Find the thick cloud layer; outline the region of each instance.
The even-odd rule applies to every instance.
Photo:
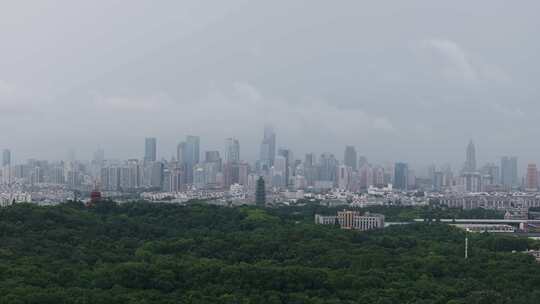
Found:
[[[69,1],[40,1],[32,5],[2,0],[0,14],[0,129],[0,147],[10,147],[18,161],[30,157],[54,159],[63,158],[68,150],[75,149],[80,157],[89,157],[98,146],[104,148],[108,157],[122,158],[142,156],[144,136],[158,136],[160,156],[169,158],[174,152],[174,146],[187,134],[201,135],[202,150],[223,148],[225,138],[234,136],[240,139],[243,159],[256,159],[264,123],[273,123],[278,135],[278,145],[292,148],[295,154],[329,151],[341,156],[345,145],[356,145],[360,153],[375,161],[407,161],[420,164],[449,162],[458,166],[464,158],[464,146],[472,138],[477,144],[479,161],[493,161],[505,154],[517,154],[523,162],[538,161],[537,119],[540,109],[538,84],[540,79],[538,28],[540,6],[537,1],[522,1],[518,4],[501,1],[403,1],[266,1],[95,1],[84,3]]]

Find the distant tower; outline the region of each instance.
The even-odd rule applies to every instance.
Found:
[[[8,149],[4,149],[3,152],[2,166],[5,167],[9,167],[11,164],[11,151]]]
[[[512,188],[513,186],[517,186],[518,182],[518,174],[517,165],[518,161],[517,157],[513,156],[505,156],[501,158],[501,184],[508,188]]]
[[[186,161],[186,153],[185,155],[186,147],[186,143],[184,142],[180,142],[177,146],[177,150],[176,159],[179,164],[184,164]]]
[[[465,173],[466,172],[475,172],[476,170],[476,157],[475,146],[472,140],[468,144],[466,152],[466,160],[464,168]]]
[[[408,179],[409,175],[408,170],[408,165],[405,163],[396,163],[394,167],[394,185],[393,183],[394,188],[401,190],[407,190],[408,188]]]
[[[285,187],[289,187],[289,180],[291,175],[290,168],[292,161],[293,157],[292,156],[292,151],[289,149],[282,148],[278,150],[278,155],[284,157],[285,161],[285,168],[284,183]]]
[[[260,176],[256,184],[256,191],[255,195],[256,199],[256,204],[259,206],[264,206],[266,203],[266,193],[265,182],[262,176]]]
[[[231,163],[238,163],[240,160],[240,145],[238,139],[232,138],[227,138],[225,142],[226,147],[225,148],[225,161]]]
[[[529,164],[527,168],[526,183],[526,191],[529,191],[534,192],[538,190],[538,172],[536,164]]]
[[[147,161],[152,162],[156,161],[157,157],[157,142],[156,138],[152,137],[150,138],[146,138],[145,141],[145,153],[144,160]]]
[[[348,146],[345,148],[344,157],[344,165],[345,165],[352,168],[353,170],[357,170],[358,168],[357,163],[358,159],[357,157],[357,153],[354,147],[352,146]]]
[[[273,129],[270,125],[266,125],[264,129],[264,135],[263,140],[260,147],[260,160],[262,167],[267,170],[274,164],[276,153],[276,135]]]
[[[193,183],[193,172],[195,165],[200,162],[200,139],[198,136],[194,136],[188,135],[185,141],[182,146],[182,154],[183,164],[185,167],[185,181],[189,184]]]
[[[189,164],[194,165],[198,163],[199,163],[200,157],[200,139],[198,136],[194,136],[188,135],[190,136],[186,136],[185,145],[185,152],[186,162]]]

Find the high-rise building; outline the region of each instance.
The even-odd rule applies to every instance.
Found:
[[[193,173],[193,186],[194,186],[199,189],[205,188],[207,184],[207,180],[206,179],[207,175],[205,171],[205,167],[201,164],[197,164],[194,166]]]
[[[220,174],[221,168],[221,161],[219,158],[219,161],[217,161],[205,162],[203,165],[206,176],[206,178],[205,176],[207,186],[214,188],[218,187],[217,182],[217,176],[219,172]]]
[[[238,163],[240,160],[240,145],[238,140],[234,138],[227,138],[225,142],[225,161],[227,162]]]
[[[322,153],[319,159],[319,180],[323,181],[334,182],[334,184],[337,180],[337,176],[338,162],[334,155],[330,153]]]
[[[148,137],[150,138],[145,138],[145,153],[144,160],[152,162],[156,161],[157,157],[157,139],[153,137]]]
[[[184,190],[185,181],[184,178],[184,171],[180,168],[169,168],[165,173],[165,189],[170,192],[179,192]]]
[[[415,189],[416,187],[416,176],[414,170],[410,169],[408,169],[407,178],[407,189],[410,190]]]
[[[305,155],[304,166],[309,167],[311,167],[315,165],[316,163],[316,157],[314,153],[308,153]]]
[[[180,164],[184,164],[186,161],[185,153],[186,147],[186,143],[184,142],[180,142],[177,146],[177,156],[176,154],[177,162]]]
[[[269,170],[273,166],[276,154],[276,136],[272,127],[267,125],[264,130],[264,135],[263,140],[261,144],[260,151],[260,158],[261,168],[264,170]]]
[[[150,186],[153,188],[157,188],[159,189],[163,188],[164,178],[164,167],[163,163],[159,162],[153,162],[151,166]]]
[[[314,153],[309,153],[305,155],[305,159],[303,165],[303,172],[306,182],[308,186],[313,186],[315,181],[318,177],[318,171],[316,165],[316,158]]]
[[[525,190],[533,192],[538,190],[538,172],[536,164],[532,163],[528,165],[527,169]]]
[[[289,186],[289,180],[291,175],[290,168],[292,160],[292,152],[290,149],[280,148],[277,154],[285,158],[285,165],[284,186],[287,187]]]
[[[223,166],[223,173],[225,181],[225,187],[229,187],[233,184],[247,185],[247,180],[249,172],[249,164],[242,162],[226,162]]]
[[[200,160],[200,137],[188,135],[190,136],[186,136],[185,142],[179,144],[177,153],[180,159],[179,161],[184,167],[185,182],[190,185],[193,181],[193,170],[196,164],[198,164]]]
[[[501,158],[501,181],[502,185],[508,188],[514,187],[518,185],[519,181],[518,180],[518,173],[517,166],[518,168],[517,161],[518,163],[517,157],[513,156],[505,156]]]
[[[191,136],[191,135],[186,137],[185,145],[185,149],[184,151],[186,163],[193,165],[199,163],[200,159],[200,138],[197,136]]]
[[[444,173],[441,171],[435,171],[433,172],[432,183],[432,189],[435,191],[440,191],[443,189],[444,181]]]
[[[372,180],[373,182],[373,171],[370,165],[366,163],[364,163],[359,169],[358,179],[359,185],[359,189],[364,190],[368,188],[369,186],[373,185]]]
[[[281,155],[277,155],[275,158],[273,167],[272,168],[271,177],[272,177],[271,181],[271,185],[273,186],[284,187],[286,186],[286,181],[285,181],[287,162],[286,157],[285,157]]]
[[[395,164],[394,169],[394,185],[393,183],[394,188],[401,190],[407,190],[408,188],[408,164],[399,162]]]
[[[2,162],[2,166],[5,167],[11,166],[11,151],[8,149],[4,149],[2,154],[3,154]]]
[[[249,166],[248,164],[244,162],[240,162],[239,164],[238,162],[238,182],[240,185],[247,186],[248,184]]]
[[[472,140],[471,140],[468,145],[466,151],[466,159],[464,167],[464,172],[475,172],[477,167],[476,166],[476,153],[475,146]]]
[[[373,181],[373,185],[378,186],[376,187],[381,187],[385,186],[385,172],[383,167],[382,167],[379,166],[372,169]]]
[[[352,170],[357,170],[357,163],[358,159],[357,154],[355,147],[351,146],[347,146],[345,149],[344,156],[344,165],[352,168]]]
[[[350,190],[351,186],[352,172],[353,172],[351,167],[346,165],[341,165],[340,167],[339,165],[338,173],[337,182],[339,189],[344,190]]]

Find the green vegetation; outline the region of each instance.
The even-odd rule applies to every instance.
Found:
[[[294,303],[537,303],[540,298],[540,266],[528,255],[510,252],[524,250],[538,245],[526,239],[488,235],[471,235],[470,260],[463,260],[463,232],[439,223],[406,225],[367,233],[340,230],[332,226],[315,226],[312,217],[302,215],[312,212],[294,208],[260,209],[251,207],[229,208],[201,205],[180,206],[171,204],[132,203],[117,205],[108,201],[89,208],[74,202],[55,207],[41,207],[23,204],[0,209],[0,303]]]

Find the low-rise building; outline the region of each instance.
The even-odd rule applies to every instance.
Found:
[[[334,225],[338,224],[342,229],[351,229],[364,231],[383,228],[385,219],[384,215],[380,214],[375,214],[367,212],[363,215],[358,211],[344,210],[338,212],[337,216],[333,216],[315,215],[315,223],[325,225]]]

